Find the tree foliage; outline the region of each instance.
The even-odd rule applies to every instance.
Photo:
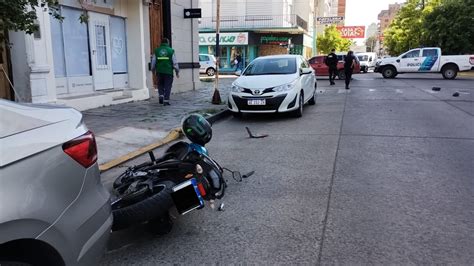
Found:
[[[324,34],[318,35],[317,40],[317,48],[319,52],[326,54],[330,53],[331,49],[336,49],[336,51],[348,51],[352,45],[352,41],[342,38],[339,32],[336,28],[337,27],[333,25],[328,27],[324,29]]]
[[[384,31],[385,40],[385,44],[390,54],[396,55],[413,48],[425,46],[437,46],[442,48],[445,52],[457,54],[462,53],[473,52],[473,29],[471,25],[473,24],[474,0],[408,0],[399,12],[389,27]]]
[[[474,53],[474,0],[445,0],[444,3],[425,16],[422,24],[424,31],[422,38],[422,43],[426,46],[434,46],[441,47],[444,52],[450,54],[457,54]]]
[[[29,34],[31,34],[38,30],[38,25],[36,22],[37,18],[35,10],[36,7],[40,7],[49,12],[49,14],[58,19],[62,19],[59,13],[59,5],[58,0],[0,0],[0,50],[4,42],[5,38],[4,34],[10,30],[17,31],[24,31]]]

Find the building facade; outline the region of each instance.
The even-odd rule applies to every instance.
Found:
[[[258,56],[289,53],[306,55],[311,54],[312,40],[309,30],[312,25],[307,22],[312,18],[310,3],[305,1],[287,0],[270,0],[266,1],[244,0],[228,0],[221,1],[220,16],[220,56],[219,65],[221,72],[235,72],[234,59],[237,54],[241,55],[245,67],[248,63]],[[216,54],[215,28],[216,24],[216,0],[201,0],[202,15],[199,26],[199,52],[206,54]]]
[[[386,10],[382,10],[378,15],[378,21],[379,19],[378,28],[378,53],[381,55],[385,54],[385,52],[383,44],[384,36],[384,32],[389,26],[396,16],[399,11],[403,6],[403,4],[396,3],[394,4],[389,4],[389,8]]]
[[[174,91],[190,90],[195,86],[194,81],[198,79],[198,50],[193,48],[198,44],[197,21],[184,20],[183,8],[192,7],[193,3],[197,8],[197,1],[161,1],[147,0],[139,1],[117,0],[60,0],[60,12],[64,19],[60,21],[51,17],[47,11],[37,7],[39,31],[31,35],[20,32],[10,32],[12,67],[14,85],[18,100],[37,103],[50,102],[62,103],[83,110],[101,106],[146,99],[154,94],[154,79],[150,69],[151,53],[164,36],[169,38],[184,69],[180,73],[182,78],[175,81]],[[154,9],[159,10],[157,19],[151,16]]]

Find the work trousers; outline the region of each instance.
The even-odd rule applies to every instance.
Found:
[[[164,102],[168,102],[169,100],[172,87],[173,79],[173,75],[159,73],[157,74],[158,84],[158,89],[159,97],[164,99]]]
[[[329,69],[329,80],[331,84],[335,81],[334,80],[338,74],[338,72],[337,67],[332,68],[331,66]]]

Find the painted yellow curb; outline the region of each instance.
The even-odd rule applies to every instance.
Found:
[[[99,166],[99,170],[102,172],[106,171],[114,167],[148,152],[175,140],[182,136],[182,132],[180,128],[175,128],[170,131],[165,138],[159,141],[141,148],[122,156],[103,164]]]
[[[474,77],[474,71],[469,71],[465,72],[460,72],[459,75],[461,76]]]

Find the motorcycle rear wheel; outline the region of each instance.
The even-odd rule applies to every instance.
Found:
[[[175,185],[175,183],[170,181],[162,181],[155,185],[154,186],[154,191],[142,200],[128,205],[123,203],[119,204],[120,201],[114,201],[118,203],[112,203],[112,207],[113,221],[112,230],[115,231],[123,229],[133,225],[141,223],[165,215],[174,204],[171,195],[172,189]]]

